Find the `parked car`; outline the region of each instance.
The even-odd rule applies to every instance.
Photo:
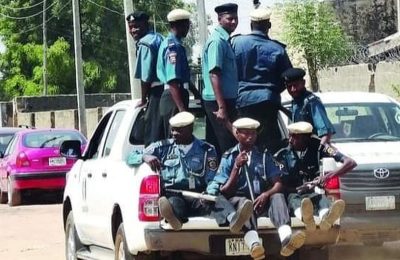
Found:
[[[366,244],[380,245],[386,241],[400,240],[400,109],[400,103],[388,96],[376,93],[356,92],[327,92],[316,94],[324,104],[329,118],[336,129],[336,133],[332,139],[332,143],[343,153],[354,159],[358,165],[353,171],[339,178],[331,180],[327,185],[327,192],[331,197],[344,199],[346,203],[346,209],[344,215],[341,219],[341,230],[340,241],[345,242],[357,241]],[[291,101],[286,99],[285,105],[289,107]],[[288,118],[284,121],[288,124]]]
[[[166,254],[176,251],[182,251],[199,253],[222,257],[249,254],[249,250],[244,244],[243,235],[231,234],[228,227],[219,227],[215,219],[204,217],[191,217],[188,222],[184,223],[180,231],[175,231],[159,216],[158,203],[161,190],[159,176],[151,170],[147,164],[142,162],[140,155],[144,147],[142,122],[143,108],[136,108],[138,100],[118,102],[103,116],[94,132],[83,155],[80,154],[80,142],[72,141],[65,142],[60,149],[62,154],[72,154],[79,159],[67,175],[67,182],[64,193],[63,210],[63,219],[65,231],[66,259],[157,259],[161,253]],[[267,248],[268,254],[279,254],[280,244],[276,229],[268,217],[259,217],[258,222],[259,234]],[[340,231],[336,226],[327,232],[307,232],[306,245],[321,246],[336,243]],[[205,120],[203,110],[192,103],[189,110],[195,115],[194,132],[198,138],[205,138]],[[292,228],[305,230],[303,223],[292,217]],[[282,138],[287,138],[287,133],[281,121]],[[317,225],[320,218],[316,218]]]
[[[72,166],[76,160],[72,158],[67,159],[59,155],[59,147],[62,142],[66,140],[78,140],[82,143],[81,150],[86,146],[86,139],[79,131],[70,129],[25,129],[27,130],[17,131],[7,147],[4,153],[0,155],[1,158],[0,163],[0,203],[7,203],[11,206],[15,206],[21,204],[22,196],[26,195],[28,191],[37,190],[63,190],[65,185],[65,174]]]

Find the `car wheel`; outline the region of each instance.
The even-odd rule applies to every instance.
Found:
[[[11,206],[15,206],[20,205],[22,200],[21,196],[21,192],[13,187],[11,178],[9,175],[7,182],[7,188],[8,192],[7,193],[8,201],[8,205]]]
[[[114,259],[117,260],[134,260],[133,256],[130,253],[127,246],[124,230],[124,226],[123,223],[121,223],[118,229],[115,240],[115,255]]]
[[[77,233],[75,227],[72,211],[70,211],[68,215],[66,223],[65,238],[65,249],[66,259],[69,260],[76,260],[78,259],[76,254],[78,250],[82,247],[82,243],[81,243]]]
[[[0,204],[4,204],[7,203],[8,199],[7,196],[7,192],[3,192],[0,187]]]

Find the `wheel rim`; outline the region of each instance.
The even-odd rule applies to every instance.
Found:
[[[76,247],[74,235],[74,230],[72,226],[70,226],[69,229],[67,241],[67,259],[70,260],[75,260]]]
[[[9,177],[7,181],[7,194],[8,202],[10,203],[12,199],[11,197],[12,189],[11,191],[12,187],[10,177]]]
[[[121,260],[125,260],[125,255],[123,242],[122,240],[119,244],[118,251],[118,259]]]

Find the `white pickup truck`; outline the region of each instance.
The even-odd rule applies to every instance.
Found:
[[[159,217],[158,200],[160,191],[159,178],[148,166],[137,159],[143,149],[143,126],[142,122],[143,108],[134,108],[139,101],[122,101],[113,106],[101,119],[83,154],[80,154],[79,143],[69,142],[63,144],[61,151],[64,156],[74,156],[79,158],[67,176],[63,202],[63,214],[66,242],[66,259],[158,259],[173,252],[188,252],[216,256],[230,256],[245,255],[249,253],[242,240],[243,235],[230,234],[228,227],[222,228],[217,225],[214,219],[203,217],[194,217],[184,224],[181,231],[174,231]],[[268,254],[279,254],[280,243],[276,230],[268,218],[263,217],[258,219],[260,234]],[[323,245],[336,243],[340,230],[336,227],[327,232],[315,232],[307,233],[306,245]],[[190,111],[196,115],[195,134],[198,138],[204,138],[204,115],[200,107],[191,105]],[[292,225],[295,229],[304,227],[302,223],[292,217]],[[286,129],[282,127],[282,138],[286,138]]]

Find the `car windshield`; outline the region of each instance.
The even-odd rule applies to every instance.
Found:
[[[326,110],[329,118],[335,127],[336,133],[333,137],[333,142],[342,142],[389,141],[400,141],[400,106],[394,103],[354,103],[352,104],[325,104]]]
[[[3,153],[4,153],[6,148],[7,148],[7,146],[12,138],[15,134],[16,133],[2,133],[4,134],[0,134],[0,152]]]
[[[26,134],[23,139],[23,146],[31,148],[40,148],[59,147],[63,141],[70,140],[78,140],[84,143],[83,139],[78,133],[70,131],[50,131],[48,132],[34,132]]]

